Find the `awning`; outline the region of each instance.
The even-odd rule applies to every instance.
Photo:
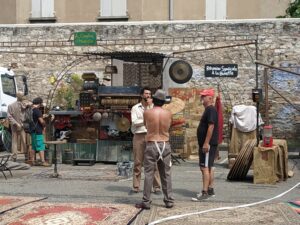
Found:
[[[87,52],[84,54],[90,55],[94,55],[104,57],[102,58],[115,59],[120,60],[128,62],[143,63],[158,63],[163,61],[163,58],[167,57],[164,54],[160,53],[149,52],[139,51],[132,52],[130,51],[115,51],[113,52]]]

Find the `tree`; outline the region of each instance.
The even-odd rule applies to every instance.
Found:
[[[74,109],[75,107],[75,103],[79,98],[79,94],[82,88],[83,82],[83,81],[78,74],[71,74],[73,75],[68,75],[70,76],[68,80],[70,80],[68,82],[65,80],[60,82],[59,86],[56,91],[54,98],[54,103],[64,109]]]
[[[300,0],[296,0],[290,3],[288,8],[286,10],[286,15],[282,16],[278,16],[277,18],[300,18]]]

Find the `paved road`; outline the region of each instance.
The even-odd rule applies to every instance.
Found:
[[[128,194],[131,188],[132,180],[121,178],[116,176],[116,165],[106,164],[97,164],[93,166],[76,166],[59,164],[57,168],[62,178],[49,178],[53,171],[53,167],[48,168],[42,167],[33,167],[29,170],[25,171],[13,171],[14,177],[6,180],[0,175],[0,195],[12,195],[48,197],[47,201],[52,202],[76,202],[119,203],[134,204],[142,200],[142,193],[131,195]],[[226,178],[229,171],[227,168],[226,153],[221,151],[222,158],[216,163],[215,184],[216,197],[204,203],[194,203],[190,200],[200,191],[201,177],[196,159],[187,161],[173,166],[172,171],[174,196],[176,200],[176,206],[173,210],[168,210],[163,207],[163,195],[153,195],[153,206],[150,211],[145,211],[139,215],[134,224],[144,224],[154,220],[175,214],[179,214],[204,210],[209,208],[213,208],[227,206],[233,206],[265,200],[277,196],[300,182],[300,161],[299,157],[292,157],[295,159],[289,159],[289,168],[294,171],[294,177],[290,178],[286,181],[277,183],[276,185],[256,185],[252,183],[252,170],[248,172],[247,180],[239,182],[228,182]],[[240,224],[241,220],[245,224],[256,224],[253,219],[258,217],[257,221],[266,224],[295,224],[294,218],[300,224],[300,217],[286,206],[284,203],[298,199],[300,201],[300,184],[298,187],[282,197],[256,207],[252,207],[251,210],[246,210],[241,213],[233,211],[232,215],[228,218],[228,213],[208,213],[206,217],[192,216],[186,218],[187,224],[209,224],[217,218],[224,218],[222,224]],[[162,224],[182,224],[182,219],[168,222]],[[267,213],[262,214],[257,211],[260,208]],[[274,215],[270,212],[276,212]]]

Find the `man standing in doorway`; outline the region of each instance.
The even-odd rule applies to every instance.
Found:
[[[144,159],[144,153],[146,146],[145,135],[146,137],[147,130],[144,124],[144,111],[149,109],[153,107],[151,99],[151,90],[147,87],[143,87],[140,92],[141,98],[141,102],[133,106],[131,112],[131,119],[132,123],[131,130],[134,135],[133,140],[133,152],[134,158],[133,181],[133,188],[130,193],[138,193],[140,190],[141,172]],[[158,171],[156,169],[153,185],[153,192],[160,192],[160,180]]]
[[[207,89],[200,92],[202,104],[205,108],[205,110],[200,121],[197,131],[197,135],[199,147],[199,163],[200,169],[202,173],[202,178],[203,186],[202,193],[197,194],[196,198],[192,198],[193,201],[201,201],[206,200],[210,197],[215,195],[213,186],[214,184],[214,170],[213,166],[218,143],[218,118],[216,109],[213,104],[214,93],[214,89]]]
[[[143,199],[141,203],[136,204],[136,208],[150,209],[151,199],[150,200],[151,192],[151,187],[153,182],[156,166],[158,166],[160,176],[162,185],[162,189],[164,196],[164,201],[166,208],[172,208],[174,205],[174,200],[172,196],[171,169],[171,149],[169,141],[169,131],[171,124],[172,120],[172,116],[171,112],[167,110],[162,108],[166,100],[166,95],[164,91],[159,89],[153,96],[154,107],[148,110],[144,113],[144,117],[145,125],[147,129],[146,142],[147,140],[146,147],[144,157],[144,171],[145,175],[144,186]]]

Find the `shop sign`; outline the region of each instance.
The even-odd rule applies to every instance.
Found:
[[[238,73],[238,65],[236,64],[206,64],[205,67],[205,77],[237,77]]]
[[[77,46],[92,46],[97,44],[96,32],[75,32],[74,35],[74,45]]]

